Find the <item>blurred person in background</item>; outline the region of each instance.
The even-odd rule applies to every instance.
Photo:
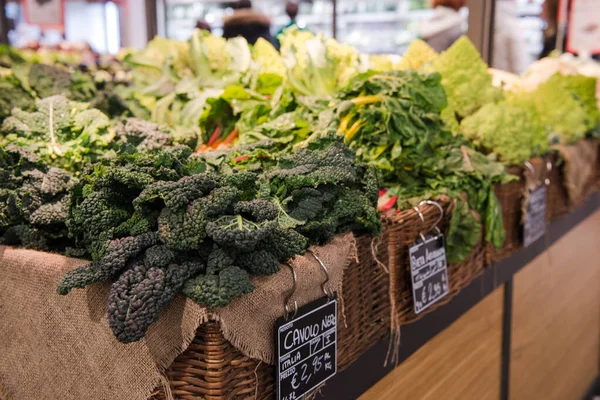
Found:
[[[558,30],[558,0],[547,0],[543,3],[542,8],[541,17],[545,25],[543,32],[543,48],[539,58],[547,57],[556,47],[557,34]]]
[[[495,8],[494,39],[492,61],[492,67],[498,69],[515,74],[520,74],[525,72],[532,60],[528,54],[522,27],[520,24],[517,7],[515,0],[497,0]]]
[[[466,0],[434,0],[432,4],[434,10],[432,16],[421,23],[418,30],[419,36],[429,44],[435,51],[440,52],[445,50],[453,44],[459,37],[465,33],[464,28],[466,25],[466,17],[460,13],[460,9],[466,5]]]
[[[223,22],[223,37],[228,39],[240,36],[244,37],[250,44],[254,44],[261,37],[275,45],[273,38],[270,32],[270,27],[271,23],[268,17],[252,8],[252,4],[250,0],[240,0],[233,5],[234,11],[232,15],[225,18]]]
[[[210,33],[212,32],[211,27],[206,21],[202,20],[198,20],[196,23],[195,28],[197,29],[204,30]]]
[[[300,30],[306,30],[306,28],[302,26],[302,27],[298,25],[296,19],[299,11],[299,7],[298,3],[292,1],[288,1],[285,7],[285,11],[289,18],[290,18],[290,22],[281,28],[277,33],[275,39],[279,45],[279,35],[281,34],[288,28],[295,26]]]

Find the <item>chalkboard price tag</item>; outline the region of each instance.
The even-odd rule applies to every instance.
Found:
[[[417,242],[409,247],[409,252],[411,275],[414,309],[415,313],[419,314],[437,302],[449,293],[449,289],[447,269],[447,262],[445,246],[445,239],[442,233],[434,236],[430,235],[425,236],[425,240]]]
[[[546,185],[541,185],[530,192],[528,202],[526,209],[527,214],[525,218],[523,236],[524,242],[524,246],[527,247],[543,236],[546,231]]]
[[[275,325],[276,377],[276,400],[298,400],[335,375],[337,371],[337,296],[331,299],[327,297],[318,299],[298,309],[297,313],[293,318],[286,320],[282,317],[277,320]]]

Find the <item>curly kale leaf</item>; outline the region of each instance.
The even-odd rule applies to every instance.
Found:
[[[134,237],[130,237],[112,240],[108,244],[106,248],[106,254],[100,259],[91,263],[66,272],[59,283],[57,288],[57,292],[62,295],[67,295],[73,288],[83,288],[87,285],[107,280],[111,278],[122,270],[130,260],[139,255],[148,248],[156,245],[159,241],[159,235],[155,232],[151,232]]]
[[[242,215],[248,215],[255,219],[256,221],[261,222],[269,220],[273,220],[278,217],[279,211],[277,207],[271,202],[263,199],[256,199],[249,201],[242,201],[235,204],[234,209],[234,213]]]
[[[335,220],[337,225],[337,232],[353,231],[360,232],[368,232],[372,234],[377,234],[381,228],[379,215],[375,209],[371,199],[359,191],[351,189],[343,189],[340,195],[335,201],[330,209],[328,210],[327,217]]]
[[[256,185],[257,175],[253,173],[249,172],[240,172],[232,174],[223,175],[223,187],[233,187],[237,189],[241,192],[241,199],[248,200],[255,197],[256,193]]]
[[[272,253],[266,250],[262,249],[249,253],[240,253],[236,259],[238,265],[251,272],[252,275],[269,275],[277,272],[280,268],[280,263],[278,258]]]
[[[75,182],[71,175],[66,171],[61,169],[55,168],[50,168],[47,173],[43,176],[40,188],[41,193],[46,194],[51,196],[55,196],[59,194],[68,191],[72,187]]]
[[[186,282],[183,289],[183,293],[198,304],[213,308],[222,307],[228,305],[232,299],[241,295],[251,292],[254,287],[250,280],[250,275],[242,269],[236,266],[230,266],[220,271],[218,275],[200,275]]]
[[[138,264],[123,273],[111,288],[108,301],[108,309],[109,325],[118,340],[125,343],[137,341],[142,338],[150,325],[159,319],[161,309],[171,302],[181,289],[186,281],[191,277],[204,269],[203,264],[196,262],[185,262],[180,265],[172,264],[165,267],[150,266],[147,259],[143,264]]]
[[[243,251],[253,250],[259,242],[266,238],[270,237],[277,225],[276,221],[254,222],[246,219],[239,215],[232,215],[228,216],[223,216],[215,220],[210,222],[206,226],[206,234],[218,244],[225,246],[231,246],[239,249]]]
[[[122,205],[113,201],[118,198],[114,191],[107,189],[101,189],[101,190],[90,193],[80,204],[72,209],[68,223],[73,233],[82,233],[82,238],[85,243],[91,243],[95,241],[100,237],[111,237],[111,230],[128,220],[130,216],[130,211]]]
[[[225,186],[216,189],[211,192],[210,196],[202,200],[205,205],[207,216],[214,217],[233,212],[233,205],[241,198],[242,194],[240,190],[232,186]]]
[[[30,69],[29,74],[29,84],[34,92],[35,91],[40,98],[44,98],[56,95],[62,95],[76,101],[88,101],[92,100],[96,92],[94,83],[91,77],[78,71],[70,72],[58,67],[42,64],[33,64]]]
[[[158,227],[161,239],[166,245],[175,250],[183,251],[197,249],[204,240],[207,235],[207,221],[204,203],[200,199],[193,202],[187,207],[174,211],[168,208],[163,209],[158,219]]]
[[[61,250],[70,244],[67,239],[66,218],[68,213],[69,197],[69,191],[75,181],[67,172],[56,168],[49,168],[45,165],[34,155],[10,144],[5,148],[0,150],[0,242],[32,248],[47,250]]]
[[[174,252],[164,245],[160,245],[154,246],[146,250],[144,258],[144,262],[146,266],[151,267],[166,267],[175,260],[176,256]]]
[[[279,227],[274,230],[272,234],[268,239],[263,241],[258,247],[266,250],[273,254],[278,260],[283,261],[294,257],[299,254],[303,254],[310,243],[307,238],[293,229],[286,229]]]
[[[54,203],[48,203],[40,205],[29,217],[29,221],[34,225],[42,226],[45,225],[49,225],[64,224],[66,220],[69,201],[68,195],[61,200]]]
[[[354,153],[346,146],[341,143],[334,143],[325,149],[315,150],[302,149],[288,156],[282,156],[278,169],[269,172],[264,176],[268,179],[281,179],[289,189],[293,189],[305,187],[316,187],[323,184],[351,184],[355,182],[357,178]]]
[[[146,151],[159,149],[172,144],[172,137],[166,132],[160,129],[157,124],[144,120],[133,118],[127,118],[115,127],[116,139],[119,143],[132,145],[140,151]]]
[[[183,177],[176,182],[162,181],[157,182],[146,187],[138,197],[133,202],[134,207],[139,207],[140,205],[158,198],[163,200],[167,208],[174,210],[182,207],[199,198],[208,194],[212,190],[219,185],[219,181],[218,176],[212,173],[204,173]]]
[[[229,255],[223,249],[217,248],[210,253],[208,257],[207,266],[207,274],[211,274],[216,275],[221,271],[225,269],[234,265],[234,259]]]
[[[48,238],[47,234],[43,231],[34,227],[22,224],[23,225],[17,225],[11,226],[5,231],[3,236],[0,239],[0,244],[13,245],[19,245],[25,248],[28,248],[42,250],[49,250]]]

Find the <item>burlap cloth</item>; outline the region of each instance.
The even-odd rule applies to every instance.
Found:
[[[284,266],[276,275],[254,279],[256,291],[234,301],[228,306],[213,313],[180,296],[162,312],[160,320],[151,326],[144,340],[130,344],[122,344],[114,338],[107,321],[106,308],[109,284],[95,285],[83,290],[75,290],[67,296],[56,295],[56,285],[64,272],[79,265],[84,261],[52,254],[0,246],[0,384],[14,400],[143,400],[148,398],[156,387],[167,382],[163,372],[191,342],[199,325],[211,318],[220,320],[226,338],[248,356],[273,363],[273,324],[275,319],[283,314],[283,304],[292,287],[292,277],[290,269]],[[344,268],[356,254],[355,243],[352,234],[339,235],[327,245],[313,248],[328,268],[330,280],[328,286],[337,291],[340,295]],[[311,254],[296,258],[292,263],[298,276],[298,288],[295,298],[300,306],[321,296],[321,284],[326,276]]]
[[[583,201],[589,187],[595,179],[598,154],[598,142],[591,140],[581,140],[575,144],[566,146],[563,145],[559,146],[559,151],[564,161],[564,181],[569,197],[569,202],[571,206],[575,206]]]

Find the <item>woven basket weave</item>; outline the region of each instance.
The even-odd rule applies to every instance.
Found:
[[[415,314],[411,284],[409,259],[408,252],[409,246],[419,240],[420,232],[430,232],[439,217],[439,210],[436,206],[424,204],[420,209],[425,221],[424,225],[416,211],[412,209],[406,210],[385,219],[385,230],[388,234],[388,248],[394,251],[388,251],[389,269],[396,269],[396,310],[401,325],[413,322],[447,303],[484,270],[484,252],[480,241],[471,253],[460,265],[448,265],[449,295],[419,314]],[[447,198],[438,202],[444,210],[444,215],[439,227],[442,232],[446,233],[455,204]]]
[[[510,167],[507,172],[518,177],[520,179],[503,184],[496,184],[494,190],[501,209],[503,224],[505,232],[505,243],[500,249],[496,249],[493,245],[489,243],[485,246],[486,250],[486,265],[498,261],[513,253],[522,246],[521,224],[522,212],[521,208],[525,183],[524,176],[524,168],[520,167]]]
[[[384,219],[384,230],[379,238],[357,237],[357,252],[359,262],[353,261],[346,269],[343,282],[343,295],[338,318],[338,368],[342,370],[353,362],[373,345],[388,336],[390,329],[390,276],[383,268],[395,268],[397,312],[400,322],[405,324],[413,321],[451,300],[451,298],[483,271],[483,252],[480,244],[462,264],[449,267],[450,295],[418,316],[414,315],[407,263],[408,244],[413,243],[422,229],[419,215],[411,209]],[[186,400],[234,400],[250,398],[265,399],[272,398],[274,387],[274,372],[272,366],[247,357],[225,340],[216,322],[209,322],[198,328],[196,337],[188,349],[177,358],[167,372],[171,390],[175,398]],[[430,230],[437,219],[439,211],[435,206],[425,205],[421,209],[424,217],[426,230]],[[444,231],[447,227],[453,207],[452,201],[440,202],[446,212],[440,227]],[[162,400],[166,398],[164,388],[159,388],[151,400]]]
[[[263,399],[272,398],[274,387],[274,367],[245,356],[224,338],[217,322],[208,322],[198,328],[195,339],[186,351],[178,357],[166,372],[174,398],[184,400],[223,400],[252,398]],[[373,260],[371,243],[373,238],[365,236],[357,238],[357,253],[359,262],[352,261],[345,271],[343,282],[343,296],[339,306],[342,311],[338,317],[338,368],[341,370],[353,362],[368,349],[386,336],[389,331],[390,312],[388,291],[389,285],[389,275]],[[166,400],[164,389],[160,388],[151,400]],[[379,240],[384,240],[384,233]]]
[[[567,189],[564,183],[564,178],[563,169],[564,163],[559,163],[559,156],[557,152],[553,152],[550,157],[550,160],[552,164],[552,169],[549,176],[550,184],[548,187],[547,198],[547,211],[546,216],[549,221],[555,220],[565,215],[569,212],[569,198]]]
[[[580,201],[576,204],[572,204],[572,208],[575,208],[584,203],[594,192],[598,190],[599,183],[600,177],[600,139],[586,139],[594,144],[597,149],[595,174],[594,172],[589,179],[584,183],[583,195]]]

